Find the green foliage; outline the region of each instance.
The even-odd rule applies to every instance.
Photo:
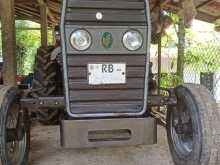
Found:
[[[52,30],[48,30],[48,45],[53,45],[53,34]]]
[[[16,33],[16,44],[17,64],[17,68],[18,74],[27,74],[31,72],[32,72],[37,48],[40,46],[40,32],[35,30],[31,31],[25,31],[17,30]],[[25,21],[16,21],[16,27],[19,29],[23,27],[30,27],[33,25],[29,22]]]
[[[194,69],[192,70],[199,72],[197,73],[204,72],[214,72],[220,69],[220,46],[219,41],[212,41],[204,43],[199,43],[197,42],[192,44],[186,48],[185,59],[185,65],[187,69]]]
[[[16,48],[16,54],[17,68],[17,73],[19,74],[23,74],[25,71],[25,63],[23,59],[27,58],[26,57],[26,53],[27,49],[26,50],[25,46],[21,45],[17,45]]]
[[[175,74],[171,73],[162,73],[161,76],[161,88],[171,88],[175,87],[180,84],[184,82],[183,81],[180,77]]]
[[[203,31],[198,28],[198,31],[194,31],[191,29],[186,29],[186,43],[185,47],[184,66],[185,72],[189,72],[187,73],[190,74],[190,72],[197,73],[198,75],[202,72],[215,72],[219,70],[220,70],[220,42],[219,33],[212,31],[214,25],[210,24],[205,24],[204,22],[205,29],[208,29]],[[163,39],[162,42],[165,49],[173,48],[177,48],[176,47],[177,42],[178,44],[177,31],[176,25],[178,20],[174,15],[173,21],[174,19],[174,24],[171,28],[167,30],[166,35]],[[180,82],[181,82],[181,78],[180,80],[176,75],[172,74],[164,74],[166,75],[162,75],[162,78],[161,83],[163,87],[167,87],[174,86]],[[194,28],[200,25],[201,24],[196,24]]]
[[[211,30],[212,28],[213,24],[205,24],[206,28],[207,29],[211,29],[206,31],[194,31],[191,29],[186,29],[186,43],[185,48],[184,65],[185,72],[191,73],[189,72],[191,72],[199,74],[202,72],[215,72],[219,70],[220,70],[220,41],[219,34]],[[177,33],[178,29],[177,25],[179,18],[174,15],[169,15],[172,17],[174,24],[166,31],[166,35],[162,38],[162,45],[164,49],[177,48],[178,39],[177,37]],[[169,73],[165,73],[161,75],[161,87],[174,87],[180,83],[182,83],[182,79],[175,75],[177,74]],[[168,57],[171,58],[173,57]]]
[[[185,69],[194,71],[195,72],[200,74],[202,72],[215,72],[220,69],[220,38],[218,38],[219,33],[213,32],[215,31],[210,29],[214,29],[214,25],[210,24],[204,24],[205,28],[211,30],[200,32],[194,32],[190,29],[187,29],[186,34],[186,46],[184,62],[185,64]]]
[[[40,31],[38,30],[20,30],[18,29],[36,26],[39,26],[28,21],[16,21],[16,26],[18,30],[16,32],[16,44],[17,64],[17,68],[18,74],[25,75],[26,75],[29,73],[33,72],[33,66],[35,61],[35,57],[37,52],[37,48],[41,47],[40,46]],[[52,42],[52,32],[49,32],[48,35],[49,44],[53,43]]]

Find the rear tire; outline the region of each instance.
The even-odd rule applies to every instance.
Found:
[[[34,68],[33,87],[33,92],[30,93],[31,96],[35,98],[41,97],[56,96],[58,92],[59,87],[57,81],[58,67],[59,67],[56,61],[52,61],[51,58],[51,54],[54,49],[53,45],[45,48],[42,47],[38,49],[37,54],[36,60]],[[46,125],[54,125],[59,123],[60,117],[60,110],[58,109],[39,109],[36,114],[38,121]]]
[[[169,107],[167,117],[167,133],[170,150],[175,165],[220,165],[219,159],[220,140],[220,115],[218,110],[217,105],[214,100],[209,91],[204,87],[200,85],[188,84],[178,86],[175,90],[178,102],[176,107]]]
[[[0,95],[1,93],[0,100],[0,137],[1,161],[2,165],[28,165],[28,160],[30,145],[30,128],[29,117],[27,111],[20,109],[20,106],[17,100],[17,95],[18,93],[16,88],[5,86],[0,86]],[[24,125],[26,125],[25,129],[23,129],[24,134],[23,135],[20,140],[16,139],[9,140],[7,137],[9,137],[9,129],[13,130],[11,129],[18,130],[17,124]],[[20,123],[18,121],[18,115],[20,111],[25,114],[27,121]]]

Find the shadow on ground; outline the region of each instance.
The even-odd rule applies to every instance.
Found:
[[[166,133],[164,128],[158,126],[158,144],[149,146],[124,147],[118,148],[101,148],[87,149],[69,150],[61,149],[59,139],[60,138],[59,131],[59,127],[54,126],[50,127],[44,127],[39,125],[35,125],[32,131],[31,146],[30,165],[173,165],[169,152],[166,140]]]

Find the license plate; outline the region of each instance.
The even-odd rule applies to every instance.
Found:
[[[126,64],[124,63],[98,63],[96,64],[88,64],[88,76],[89,84],[92,85],[96,85],[113,84],[125,84],[126,82]]]

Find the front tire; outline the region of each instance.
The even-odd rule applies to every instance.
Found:
[[[28,158],[30,146],[30,128],[29,117],[27,111],[21,109],[19,104],[18,101],[18,93],[17,89],[12,87],[6,86],[0,86],[0,146],[1,152],[0,150],[1,161],[2,165],[28,165]],[[20,114],[23,114],[22,120]]]
[[[177,106],[168,108],[167,121],[167,133],[170,150],[175,165],[219,165],[219,149],[220,127],[220,116],[218,110],[217,105],[215,101],[208,90],[204,87],[200,85],[188,84],[178,86],[175,91],[177,98]]]

